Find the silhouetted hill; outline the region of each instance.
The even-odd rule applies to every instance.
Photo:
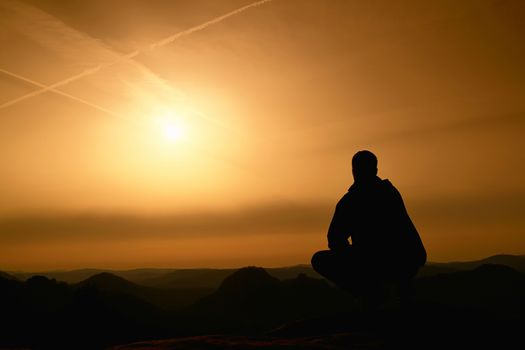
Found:
[[[420,302],[433,303],[478,309],[489,309],[494,311],[517,312],[525,312],[525,275],[505,265],[485,264],[470,271],[463,271],[420,278],[415,281],[416,294]]]
[[[236,298],[241,297],[244,299],[248,299],[266,292],[272,292],[280,287],[280,281],[276,278],[270,276],[266,270],[260,267],[246,267],[240,269],[226,278],[215,293]]]
[[[420,277],[431,276],[446,273],[458,272],[458,269],[445,263],[441,264],[442,263],[427,263],[421,268],[420,268],[416,277],[418,278]]]
[[[15,280],[18,279],[14,276],[5,272],[1,271],[0,272],[0,278],[2,278],[11,280]]]
[[[237,269],[183,269],[172,271],[163,275],[160,275],[142,280],[140,283],[147,286],[162,288],[217,288],[227,276],[235,272]]]
[[[491,264],[502,265],[510,267],[520,272],[525,273],[525,255],[517,255],[499,254],[501,255],[496,255],[479,260],[474,261],[460,262],[451,262],[446,264],[454,268],[464,270],[471,270],[485,264]]]
[[[418,277],[423,277],[441,274],[461,271],[472,270],[484,264],[494,264],[507,266],[525,274],[525,255],[515,255],[501,254],[488,257],[483,259],[472,261],[439,263],[431,262],[427,263],[418,273]]]
[[[277,278],[281,280],[293,279],[302,274],[303,275],[314,278],[323,278],[318,273],[314,271],[310,264],[306,265],[299,265],[286,267],[272,268],[266,268],[267,272],[272,276]]]
[[[100,291],[131,296],[147,302],[161,309],[172,311],[188,306],[200,298],[211,293],[212,289],[199,288],[163,289],[142,286],[110,273],[104,272],[93,276],[75,285],[76,288],[90,287],[95,288]]]
[[[35,275],[45,276],[50,279],[54,279],[68,283],[77,283],[99,273],[106,272],[106,271],[98,269],[78,269],[80,270],[62,271],[52,271],[30,272],[21,272],[13,273],[17,278],[24,281]]]
[[[48,271],[33,273],[35,272],[23,272],[13,273],[14,276],[21,280],[25,280],[34,275],[40,275],[45,276],[51,279],[55,279],[59,281],[63,281],[71,284],[78,283],[88,278],[98,274],[107,272],[118,276],[132,282],[141,284],[141,281],[168,274],[170,272],[174,271],[174,269],[148,268],[140,268],[142,269],[120,270],[87,269],[81,269],[66,271]]]
[[[132,290],[140,287],[139,286],[123,278],[113,274],[107,272],[103,272],[92,276],[81,282],[76,285],[79,287],[83,287],[90,286],[95,287],[101,290],[120,291]]]
[[[151,304],[130,295],[105,292],[91,286],[86,286],[75,288],[64,283],[41,276],[33,276],[25,282],[0,278],[0,306],[3,314],[0,320],[0,346],[21,346],[42,348],[73,348],[95,349],[103,344],[108,344],[136,339],[144,339],[146,334],[161,336],[161,326],[166,320],[165,314]],[[78,339],[83,339],[79,345]]]
[[[182,269],[169,272],[164,275],[158,275],[152,278],[140,280],[138,283],[149,286],[161,288],[218,288],[225,278],[238,270],[236,269]],[[300,273],[317,278],[321,277],[312,269],[310,265],[299,265],[295,266],[276,268],[266,268],[268,274],[276,278],[283,280],[297,277]]]
[[[226,278],[217,290],[210,295],[201,299],[188,309],[188,313],[199,318],[205,317],[209,322],[210,331],[239,331],[250,332],[271,328],[285,321],[289,321],[299,317],[311,316],[343,309],[350,309],[355,307],[354,299],[347,294],[329,285],[324,280],[311,278],[305,275],[301,275],[295,279],[283,281],[269,275],[262,267],[247,267],[239,270]]]

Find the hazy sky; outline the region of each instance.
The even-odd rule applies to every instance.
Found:
[[[350,159],[357,150],[370,149],[379,157],[379,177],[390,179],[399,189],[433,261],[474,259],[497,253],[525,254],[525,3],[521,1],[426,1],[276,0],[234,12],[253,2],[244,0],[94,0],[88,1],[0,0],[0,258],[0,270],[35,270],[84,267],[175,267],[259,265],[270,266],[307,263],[314,251],[326,247],[326,231],[336,202],[352,183]],[[39,89],[55,86],[58,92]]]

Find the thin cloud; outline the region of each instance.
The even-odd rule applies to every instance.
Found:
[[[408,138],[415,138],[426,137],[430,135],[439,135],[443,133],[467,130],[478,128],[494,127],[495,126],[504,125],[523,124],[524,121],[525,111],[524,112],[493,114],[484,114],[477,117],[466,118],[460,119],[456,119],[447,123],[443,123],[436,125],[431,125],[402,130],[388,134],[375,140],[369,142],[375,145],[400,140],[404,140]]]
[[[239,235],[284,233],[299,234],[315,231],[324,232],[333,209],[333,204],[320,203],[292,204],[288,203],[275,203],[251,207],[236,211],[218,212],[199,212],[187,214],[176,214],[160,216],[143,216],[131,214],[47,214],[23,215],[0,218],[0,243],[5,244],[13,244],[25,242],[68,241],[106,241],[131,239],[168,237],[185,238],[207,237],[220,235],[225,237]]]
[[[29,214],[0,218],[0,243],[13,245],[19,243],[58,242],[108,241],[151,238],[180,238],[229,237],[265,234],[280,234],[284,233],[301,235],[307,233],[316,233],[322,236],[326,233],[337,199],[332,202],[310,202],[300,203],[278,202],[244,208],[235,211],[179,213],[169,215],[145,216],[130,214]],[[525,217],[525,193],[501,193],[492,195],[433,197],[411,200],[407,207],[416,226],[433,222],[458,228],[466,222],[477,227],[492,223],[516,225],[522,224]]]
[[[401,141],[405,142],[408,140],[420,139],[435,135],[439,135],[470,130],[491,128],[501,126],[512,126],[523,127],[525,119],[525,111],[521,112],[497,113],[488,113],[475,116],[460,118],[443,122],[439,121],[424,125],[419,125],[415,122],[413,127],[401,128],[397,130],[384,132],[376,132],[357,134],[349,138],[334,138],[324,145],[315,145],[308,151],[313,152],[334,152],[347,151],[358,145],[377,146],[387,145]],[[336,127],[340,130],[347,130],[351,128],[349,126],[354,120],[344,121],[333,124],[332,129]]]

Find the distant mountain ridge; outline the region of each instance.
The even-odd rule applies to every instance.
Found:
[[[150,287],[169,289],[190,288],[203,288],[216,289],[226,277],[239,269],[233,268],[222,269],[206,268],[184,269],[171,269],[141,268],[143,269],[119,270],[91,269],[83,269],[67,271],[55,271],[34,273],[4,272],[11,276],[20,280],[25,280],[34,275],[39,275],[73,284],[78,283],[92,276],[102,273],[110,273],[137,284]],[[473,261],[439,263],[429,262],[418,272],[420,277],[465,270],[471,270],[484,264],[496,264],[508,266],[525,274],[525,255],[518,255],[500,254]],[[315,278],[322,278],[307,264],[274,268],[264,268],[270,275],[281,280],[290,279],[302,274]]]
[[[21,280],[25,280],[34,275],[39,275],[73,284],[81,282],[92,276],[103,273],[109,273],[140,285],[151,287],[176,289],[181,288],[217,288],[226,277],[239,269],[237,268],[216,269],[212,268],[178,269],[165,269],[146,268],[142,269],[122,270],[84,269],[66,271],[59,271],[39,272],[35,273],[29,272],[20,272],[11,274]],[[293,278],[302,273],[311,277],[321,278],[309,265],[297,265],[295,266],[272,268],[266,268],[269,274],[280,279],[286,279]]]
[[[420,302],[452,305],[456,307],[470,308],[509,312],[525,312],[525,274],[505,265],[491,264],[483,264],[471,270],[463,270],[418,278],[415,282],[416,294]]]
[[[159,308],[170,311],[174,311],[185,307],[191,304],[200,298],[211,293],[214,290],[207,288],[180,288],[176,289],[151,287],[140,285],[108,272],[103,272],[90,277],[83,281],[72,285],[75,289],[92,287],[100,291],[124,295],[128,295],[145,301]]]
[[[175,271],[175,269],[153,268],[142,268],[126,270],[96,269],[87,268],[85,269],[66,270],[31,272],[10,272],[10,274],[21,280],[25,280],[34,275],[39,275],[65,282],[72,284],[83,281],[90,277],[98,274],[107,272],[118,276],[130,281],[135,282],[140,281],[169,273],[170,272]]]
[[[525,272],[525,255],[498,254],[485,258],[479,260],[469,261],[457,261],[445,263],[430,263],[431,265],[438,266],[445,266],[450,268],[454,268],[460,270],[471,270],[485,264],[489,264],[504,265],[512,268],[516,270],[521,272]]]
[[[14,276],[8,273],[1,271],[0,272],[0,278],[3,278],[9,280],[16,280],[18,279]]]

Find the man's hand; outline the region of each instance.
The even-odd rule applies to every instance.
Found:
[[[330,250],[339,251],[345,250],[352,246],[350,245],[349,240],[344,239],[340,240],[330,239],[328,241],[328,246]]]

